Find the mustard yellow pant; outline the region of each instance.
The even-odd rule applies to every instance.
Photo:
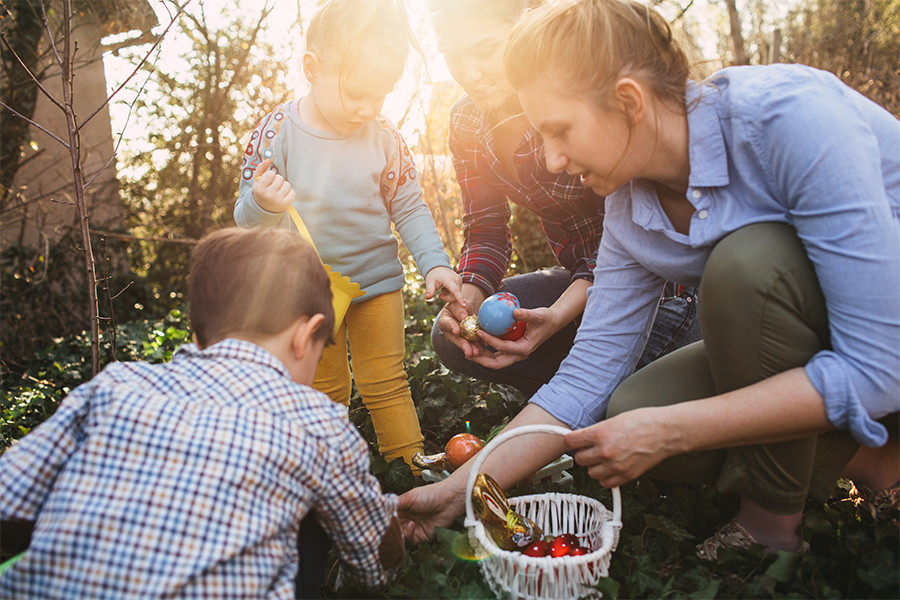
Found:
[[[354,381],[373,422],[380,451],[389,462],[399,457],[409,463],[414,454],[423,450],[423,438],[403,365],[405,353],[403,293],[399,290],[351,305],[335,338],[336,343],[326,347],[316,373],[314,386],[335,401],[349,406],[351,390],[351,373],[347,350],[348,340]]]

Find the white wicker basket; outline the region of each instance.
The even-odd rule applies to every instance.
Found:
[[[471,497],[476,478],[485,459],[499,445],[516,436],[532,433],[548,433],[566,435],[570,430],[553,425],[529,425],[502,432],[474,457],[466,492],[466,526],[484,577],[496,596],[527,600],[546,599],[573,599],[602,596],[597,590],[587,587],[596,584],[600,577],[607,575],[612,553],[617,545],[621,526],[621,496],[618,488],[612,488],[613,506],[612,512],[597,500],[580,495],[551,493],[510,498],[509,503],[519,514],[529,518],[542,528],[545,535],[575,534],[583,545],[588,545],[594,551],[580,556],[552,557],[529,557],[520,552],[501,550],[487,533],[481,520],[475,517]]]

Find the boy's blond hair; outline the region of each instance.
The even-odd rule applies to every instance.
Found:
[[[269,336],[281,333],[299,318],[322,314],[326,317],[314,335],[315,340],[330,340],[334,319],[330,281],[314,249],[298,233],[287,230],[226,228],[208,235],[195,248],[192,254],[192,267],[189,279],[190,321],[199,345],[205,347],[236,334]]]

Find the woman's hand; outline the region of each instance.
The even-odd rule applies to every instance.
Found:
[[[272,163],[270,159],[265,159],[256,170],[256,178],[252,190],[253,198],[261,208],[271,213],[282,213],[292,204],[295,198],[295,193],[284,177],[269,169]]]
[[[404,536],[408,544],[434,539],[435,527],[446,527],[465,511],[465,495],[471,469],[475,461],[469,460],[443,481],[415,488],[399,497],[398,511]],[[482,465],[481,471],[492,475],[503,489],[507,489],[531,475],[563,454],[567,448],[564,438],[555,434],[538,433],[517,437],[502,444],[490,453]],[[503,431],[527,425],[546,424],[567,427],[563,423],[538,406],[529,404],[519,412]]]
[[[648,470],[675,453],[672,449],[673,441],[669,439],[669,432],[665,426],[665,408],[642,408],[620,414],[612,418],[566,435],[566,443],[569,449],[576,451],[574,459],[577,464],[588,467],[588,475],[607,488],[622,485],[637,478]]]
[[[432,269],[425,275],[426,289],[426,300],[430,300],[434,296],[436,291],[440,290],[438,297],[446,302],[452,302],[460,306],[464,309],[466,305],[466,302],[462,292],[462,282],[459,274],[447,267],[438,266]]]
[[[464,510],[465,504],[464,495],[465,489],[459,489],[450,481],[446,480],[441,482],[414,488],[400,496],[398,510],[403,536],[408,546],[423,541],[434,540],[436,527],[448,527]]]

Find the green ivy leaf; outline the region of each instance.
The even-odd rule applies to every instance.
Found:
[[[780,550],[777,553],[777,557],[764,573],[779,583],[788,583],[794,578],[794,563],[797,556],[793,553]]]

